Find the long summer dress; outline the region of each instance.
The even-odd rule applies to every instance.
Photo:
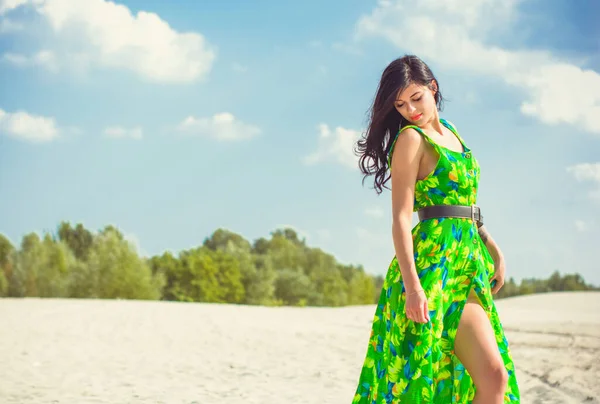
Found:
[[[431,322],[418,323],[408,319],[405,312],[405,291],[398,262],[395,256],[388,269],[375,313],[366,355],[352,404],[430,404],[470,403],[476,391],[472,379],[453,351],[454,342],[462,311],[471,290],[476,294],[492,325],[496,341],[508,374],[508,385],[504,399],[505,403],[520,403],[520,395],[511,353],[491,293],[490,281],[494,272],[494,263],[478,233],[476,225],[470,218],[437,218],[420,221],[412,230],[416,269],[427,298]],[[401,129],[398,134],[410,127],[416,129],[436,151],[440,157],[434,171],[415,184],[414,212],[426,206],[443,204],[464,205],[476,204],[480,167],[472,153],[451,123],[441,118],[441,123],[453,132],[463,145],[463,152],[456,152],[437,144],[419,127],[410,125]],[[388,160],[391,164],[391,153],[397,137],[393,141]]]

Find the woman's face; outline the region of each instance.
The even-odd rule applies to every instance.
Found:
[[[415,125],[422,125],[430,121],[435,117],[435,113],[437,109],[435,99],[435,91],[426,86],[418,84],[412,83],[398,94],[394,105],[396,109],[406,120]],[[436,88],[435,83],[432,83],[432,87]]]

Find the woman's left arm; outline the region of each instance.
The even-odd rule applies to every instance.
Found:
[[[498,245],[491,236],[483,224],[478,230],[479,235],[489,252],[494,262],[495,272],[493,278],[491,279],[492,287],[492,293],[496,294],[504,284],[505,278],[505,268],[504,257],[501,250]]]

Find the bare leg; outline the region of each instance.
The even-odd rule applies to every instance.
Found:
[[[502,404],[508,378],[507,373],[496,343],[494,333],[489,320],[474,293],[471,292],[461,317],[455,340],[455,352],[458,358],[470,374],[476,387],[476,393],[472,404]]]

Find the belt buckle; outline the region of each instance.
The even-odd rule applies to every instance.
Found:
[[[471,218],[474,224],[475,222],[476,224],[475,215],[475,210],[476,206],[477,205],[473,204],[471,206]]]

